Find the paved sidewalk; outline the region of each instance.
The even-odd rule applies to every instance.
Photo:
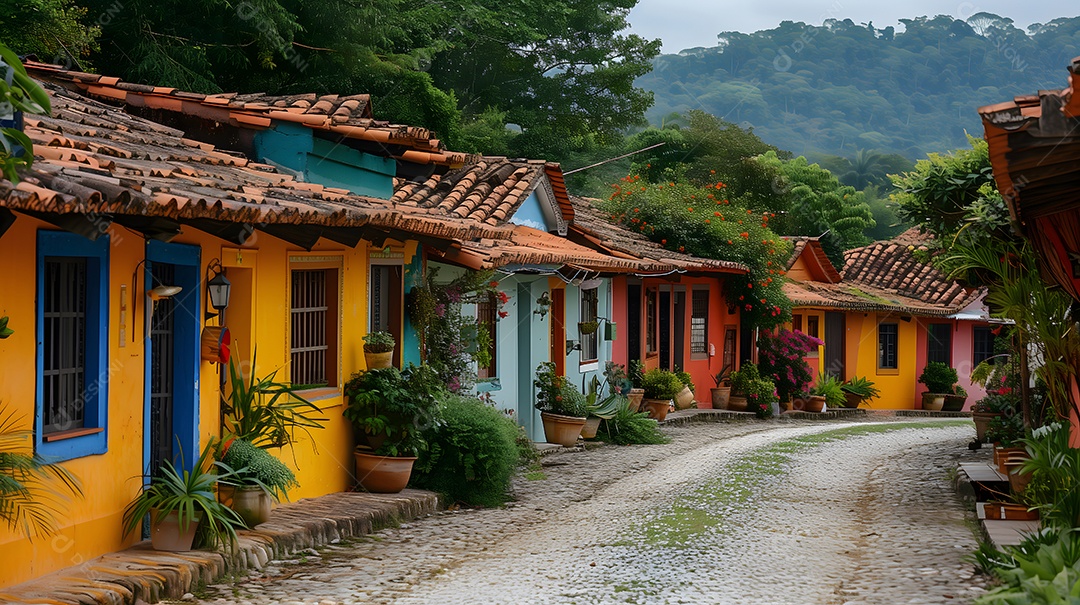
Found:
[[[102,556],[77,567],[69,568],[33,581],[0,590],[0,603],[72,605],[124,605],[144,601],[152,603],[167,598],[179,598],[200,583],[210,584],[230,573],[262,568],[271,560],[287,558],[294,553],[354,536],[364,535],[401,522],[432,514],[440,508],[438,496],[430,492],[408,489],[398,494],[341,493],[285,504],[272,510],[270,521],[252,530],[239,532],[238,552],[227,560],[222,553],[203,551],[176,553],[153,551],[147,540],[127,550]]]

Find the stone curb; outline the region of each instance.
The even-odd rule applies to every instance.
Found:
[[[705,409],[689,409],[669,413],[666,419],[659,424],[666,425],[676,425],[704,422],[758,421],[757,417],[751,412],[739,412],[727,410]],[[852,409],[844,408],[820,413],[793,411],[785,412],[774,418],[783,420],[787,419],[810,420],[824,420],[847,419],[865,416],[868,410],[863,409]]]
[[[438,511],[441,505],[437,493],[407,489],[398,494],[381,494],[342,492],[282,505],[272,511],[270,520],[254,530],[240,531],[237,551],[230,557],[221,552],[195,551],[177,553],[153,551],[147,540],[125,551],[105,555],[76,567],[68,568],[29,582],[0,590],[0,603],[72,605],[134,605],[140,601],[151,603],[164,599],[178,599],[201,582],[207,584],[216,582],[228,574],[262,568],[271,560],[287,558],[297,552],[350,537],[372,533],[376,530]]]

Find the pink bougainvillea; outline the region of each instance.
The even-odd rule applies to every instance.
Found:
[[[781,401],[787,401],[794,395],[804,392],[812,380],[810,369],[803,358],[818,347],[824,344],[821,340],[802,333],[781,329],[775,334],[763,332],[758,341],[759,359],[759,369],[762,376],[773,380]]]

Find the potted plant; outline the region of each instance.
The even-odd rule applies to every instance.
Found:
[[[669,371],[659,368],[655,368],[644,373],[644,404],[650,417],[660,421],[665,419],[672,400],[684,387],[675,374]]]
[[[609,420],[614,417],[620,406],[628,405],[624,391],[629,391],[629,381],[622,365],[607,361],[604,373],[605,380],[595,390],[586,396],[586,400],[588,416],[580,436],[585,439],[592,439],[596,437],[601,420]],[[609,393],[604,396],[605,390]]]
[[[236,539],[236,527],[245,527],[243,519],[234,511],[218,501],[214,493],[215,484],[221,479],[230,480],[233,472],[212,460],[213,444],[207,444],[191,470],[175,468],[171,462],[166,462],[135,499],[124,510],[123,519],[125,537],[140,528],[145,517],[150,514],[152,547],[156,550],[183,551],[192,550],[197,528],[202,524],[213,547],[218,544],[233,545]]]
[[[828,406],[837,407],[843,407],[846,402],[846,398],[843,390],[841,381],[835,376],[826,373],[819,376],[817,384],[810,390],[810,396],[804,410],[810,412],[823,412]]]
[[[676,372],[676,376],[683,385],[683,388],[675,395],[674,399],[675,407],[679,410],[692,408],[695,400],[695,388],[691,377],[689,373],[680,370]]]
[[[361,487],[368,491],[378,493],[395,493],[401,491],[408,483],[417,454],[426,445],[421,428],[438,422],[437,396],[442,392],[438,376],[429,366],[410,366],[402,371],[392,367],[355,373],[345,386],[347,406],[342,413],[352,424],[356,433],[365,437],[368,445],[358,445],[354,451],[357,478]]]
[[[298,389],[289,384],[275,381],[276,371],[262,378],[256,378],[253,372],[245,378],[232,358],[229,363],[229,381],[226,389],[222,391],[221,406],[224,417],[224,429],[227,437],[249,441],[257,447],[265,448],[282,447],[291,444],[296,430],[321,429],[326,419],[320,416],[322,410],[298,394]],[[256,364],[253,358],[252,367]]]
[[[363,336],[364,346],[365,362],[367,369],[382,369],[391,367],[393,358],[393,353],[396,343],[392,334],[385,331],[374,331]]]
[[[257,447],[247,440],[230,439],[222,442],[218,455],[219,462],[230,471],[227,476],[219,479],[218,494],[220,500],[239,514],[249,528],[265,522],[269,519],[272,501],[287,495],[288,489],[298,486],[294,473],[281,461],[265,449]]]
[[[644,365],[640,359],[630,360],[629,367],[628,378],[632,386],[628,394],[628,406],[632,412],[636,412],[640,409],[644,396]]]
[[[594,320],[591,321],[581,322],[578,323],[578,327],[580,334],[586,335],[590,335],[595,333],[599,326],[599,322]]]
[[[918,380],[927,387],[927,392],[923,394],[923,410],[940,411],[944,403],[945,395],[953,393],[953,386],[958,382],[958,376],[956,370],[941,362],[929,362],[924,369]]]
[[[967,399],[968,395],[965,389],[958,384],[952,386],[951,392],[946,394],[943,402],[942,411],[957,412],[962,411]]]
[[[752,412],[759,418],[764,419],[772,416],[774,412],[774,408],[778,403],[778,398],[774,381],[762,378],[751,381],[745,388],[744,392],[747,400],[747,410]]]
[[[1025,433],[1022,418],[1020,414],[998,416],[992,419],[988,428],[986,436],[987,440],[994,444],[994,462],[1002,473],[1006,473],[1005,462],[1012,456],[1025,454],[1026,450],[1022,443]]]
[[[732,369],[730,365],[725,365],[720,371],[713,376],[716,387],[710,389],[711,395],[711,401],[713,409],[726,409],[728,405],[731,393],[730,377]]]
[[[748,411],[747,393],[752,387],[754,382],[761,379],[758,366],[754,364],[749,363],[743,364],[740,369],[731,373],[731,394],[728,409],[735,411]]]
[[[557,375],[555,364],[551,362],[543,362],[537,367],[534,385],[537,389],[537,396],[535,407],[540,410],[547,442],[569,447],[575,446],[585,423],[588,412],[586,399],[579,389],[564,377]]]
[[[1012,394],[989,393],[973,405],[972,415],[976,430],[976,438],[981,442],[988,442],[988,430],[992,419],[1008,414],[1012,415],[1016,413],[1019,405],[1019,399]]]
[[[875,387],[875,383],[867,378],[855,376],[841,386],[845,396],[845,405],[849,408],[858,408],[861,403],[870,401],[880,396],[880,390]]]

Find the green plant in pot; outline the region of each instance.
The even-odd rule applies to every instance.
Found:
[[[370,370],[388,368],[392,365],[393,357],[393,352],[396,345],[396,341],[391,333],[384,331],[374,331],[363,336],[366,367]]]
[[[951,386],[951,391],[946,394],[942,409],[944,411],[957,412],[962,411],[968,397],[966,390],[958,384]]]
[[[439,378],[429,366],[410,366],[402,371],[392,367],[356,373],[345,386],[347,406],[342,413],[352,424],[357,435],[366,439],[368,445],[358,445],[354,455],[356,459],[358,482],[368,491],[383,493],[399,492],[406,486],[418,452],[426,446],[423,429],[439,422],[437,397],[443,390]]]
[[[944,403],[946,395],[953,394],[953,386],[958,382],[958,376],[956,370],[941,362],[929,362],[924,369],[917,382],[926,385],[927,391],[923,396],[923,409],[938,411]]]
[[[729,409],[736,411],[748,411],[747,391],[754,388],[753,382],[761,379],[759,367],[752,363],[747,363],[742,365],[740,369],[731,373],[731,395],[729,401]]]
[[[586,404],[588,416],[580,436],[586,439],[595,439],[601,421],[613,418],[620,407],[628,407],[629,403],[625,395],[630,391],[630,383],[622,365],[609,361],[605,364],[604,381],[595,385],[596,388],[586,395]]]
[[[711,393],[711,401],[713,409],[726,409],[728,405],[731,393],[731,387],[730,380],[732,369],[731,365],[725,365],[721,370],[712,376],[716,387],[710,389]]]
[[[259,379],[252,372],[245,378],[233,358],[229,363],[229,380],[221,401],[225,437],[248,441],[257,447],[266,448],[285,447],[293,442],[296,430],[304,431],[310,437],[310,429],[321,429],[326,419],[321,416],[322,411],[315,405],[298,394],[299,389],[293,385],[276,381],[276,371]],[[252,367],[256,364],[253,358]]]
[[[632,411],[638,411],[644,398],[644,363],[639,359],[634,359],[629,362],[628,371],[628,378],[632,387],[627,395],[628,399],[628,405]]]
[[[691,376],[688,372],[676,369],[675,375],[684,386],[676,395],[674,399],[675,407],[680,410],[689,408],[694,406],[695,396],[695,387]]]
[[[846,398],[843,388],[843,383],[835,376],[828,374],[823,374],[818,377],[817,384],[812,387],[810,391],[811,397],[806,406],[805,411],[816,412],[820,412],[829,407],[843,407],[846,403]],[[819,401],[823,403],[825,407],[818,405]]]
[[[659,368],[654,368],[644,374],[643,383],[645,402],[650,417],[660,421],[665,419],[672,400],[685,386],[673,372]]]
[[[206,530],[199,534],[205,543],[200,545],[214,547],[223,545],[229,548],[236,543],[236,527],[245,527],[243,519],[234,511],[218,501],[213,489],[219,480],[231,480],[235,471],[213,461],[213,444],[207,444],[191,469],[177,469],[171,462],[166,462],[155,476],[151,477],[138,496],[126,508],[123,515],[124,537],[139,529],[145,517],[150,516],[152,546],[157,550],[186,551],[195,546],[196,530],[201,526]]]
[[[218,453],[219,462],[230,471],[226,477],[219,480],[219,499],[239,514],[249,528],[268,521],[272,501],[287,497],[287,491],[299,485],[291,469],[265,449],[257,447],[245,440],[231,439],[222,443]]]
[[[533,386],[537,389],[535,407],[540,410],[545,432],[545,439],[550,443],[555,443],[568,447],[574,447],[585,424],[589,412],[587,398],[578,388],[564,377],[557,374],[555,365],[551,362],[542,362],[537,368]]]
[[[876,387],[874,382],[865,377],[854,376],[846,383],[840,385],[845,395],[847,407],[856,408],[862,403],[868,403],[880,396],[880,390]]]
[[[764,419],[773,416],[773,405],[778,402],[775,385],[771,380],[760,378],[751,381],[744,387],[744,391],[747,401],[747,410],[752,412],[759,418]]]

